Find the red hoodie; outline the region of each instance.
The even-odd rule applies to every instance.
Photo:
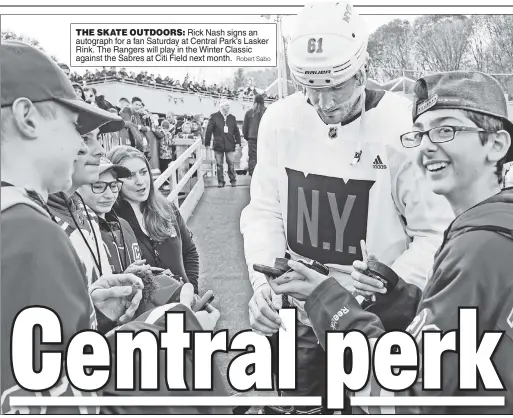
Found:
[[[409,391],[395,392],[395,396],[505,396],[505,407],[389,407],[385,410],[379,407],[365,408],[365,412],[376,413],[420,414],[474,414],[478,413],[495,414],[513,413],[513,323],[513,188],[509,188],[477,205],[457,217],[446,231],[442,245],[435,256],[433,271],[417,308],[417,314],[407,331],[418,339],[419,351],[422,346],[422,331],[437,329],[443,331],[458,329],[459,307],[478,307],[478,342],[485,331],[500,331],[504,333],[492,358],[493,362],[505,388],[501,391],[487,391],[481,385],[474,391],[458,390],[459,364],[456,352],[446,352],[443,357],[442,391],[423,391],[420,379]],[[331,277],[317,287],[307,300],[305,307],[319,341],[324,347],[326,330],[331,330],[332,319],[343,305],[348,311],[340,316],[336,325],[336,331],[360,330],[366,335],[372,346],[383,333],[385,329],[379,317],[373,313],[362,310],[355,298]],[[391,392],[382,391],[372,374],[367,386],[355,395],[392,396]]]

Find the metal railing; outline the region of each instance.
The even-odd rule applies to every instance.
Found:
[[[226,95],[221,93],[204,91],[193,91],[185,89],[180,86],[173,86],[157,83],[156,82],[151,84],[138,82],[134,79],[128,78],[120,78],[112,76],[99,79],[89,80],[82,80],[84,87],[102,84],[109,82],[119,82],[144,87],[171,92],[176,92],[193,95],[218,99],[226,97]],[[236,95],[232,95],[228,97],[230,100],[243,101],[241,102],[253,103],[254,96]],[[274,102],[276,100],[267,98],[264,101],[269,104]]]
[[[170,163],[166,170],[155,180],[154,184],[156,188],[160,188],[166,181],[169,181],[171,191],[167,197],[167,200],[173,203],[180,211],[182,216],[186,222],[192,213],[197,204],[201,198],[204,190],[203,173],[202,167],[203,161],[203,153],[201,152],[202,142],[200,137],[193,144],[174,161]],[[198,181],[188,193],[184,201],[180,205],[179,200],[179,196],[189,181],[196,172]],[[194,153],[196,156],[196,160],[193,166],[184,174],[182,178],[178,179],[177,170],[179,170],[184,163],[188,163]]]

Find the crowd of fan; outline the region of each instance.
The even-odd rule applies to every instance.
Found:
[[[117,104],[112,104],[103,95],[99,95],[94,87],[83,87],[78,83],[72,83],[78,97],[88,103],[110,112],[118,114],[125,120],[125,127],[119,132],[100,132],[98,139],[105,151],[120,145],[129,145],[144,153],[148,159],[153,170],[158,168],[161,172],[165,170],[170,162],[176,159],[175,139],[179,134],[203,136],[202,128],[203,115],[176,115],[172,112],[167,112],[164,118],[147,110],[143,101],[138,97],[134,97],[130,100],[122,97]]]
[[[219,85],[216,83],[208,85],[204,79],[201,84],[190,79],[188,73],[182,81],[167,76],[162,79],[161,75],[148,74],[148,71],[142,71],[138,74],[132,71],[128,73],[125,67],[119,70],[115,67],[104,67],[101,71],[98,69],[93,73],[87,69],[83,76],[75,72],[71,73],[68,66],[64,64],[60,64],[61,68],[68,73],[71,81],[83,85],[93,82],[103,80],[107,78],[121,80],[128,80],[140,84],[156,87],[167,87],[187,92],[205,94],[205,95],[222,96],[232,99],[247,97],[251,98],[261,93],[265,99],[276,100],[277,96],[267,96],[265,92],[258,92],[254,86],[250,86],[235,90],[223,85]]]
[[[132,79],[141,84],[150,85],[164,85],[195,93],[217,95],[230,99],[234,97],[234,92],[225,87],[215,85],[207,86],[204,80],[201,85],[188,80],[188,75],[182,83],[167,77],[163,80],[159,75],[156,79],[153,75],[148,76],[146,71],[136,76],[132,71],[129,75],[124,67],[118,72],[114,66],[109,70],[105,67],[93,74],[87,70],[83,77],[70,71],[69,67],[64,64],[60,64],[61,69],[65,72],[72,83],[78,97],[85,101],[102,109],[119,115],[125,120],[125,127],[119,132],[104,132],[100,130],[99,141],[106,151],[120,145],[129,145],[143,152],[148,159],[152,168],[164,171],[170,162],[177,158],[175,140],[180,135],[204,137],[205,129],[205,119],[203,115],[176,115],[169,111],[166,115],[153,114],[148,111],[140,98],[134,97],[130,100],[122,98],[115,104],[106,99],[104,95],[98,93],[94,85],[88,85],[89,82],[106,78]],[[249,87],[239,93],[246,97],[255,97],[258,93],[254,87]]]
[[[161,172],[166,169],[169,163],[177,158],[175,142],[175,138],[181,135],[190,136],[199,136],[204,137],[205,119],[202,114],[190,115],[175,115],[172,111],[162,115],[149,113],[140,97],[134,97],[130,100],[122,97],[116,105],[109,101],[92,86],[87,85],[88,81],[100,79],[104,77],[125,77],[127,74],[124,68],[118,73],[113,66],[109,72],[104,66],[104,70],[93,75],[88,70],[83,78],[76,73],[71,73],[69,67],[64,64],[59,64],[72,83],[78,97],[88,103],[110,112],[115,113],[122,117],[125,122],[124,128],[118,132],[100,132],[98,139],[105,151],[120,145],[129,145],[141,151],[148,159],[153,170],[158,168]],[[144,72],[139,79],[142,84],[151,84]],[[201,87],[191,91],[198,92],[205,91]],[[218,89],[221,95],[225,90]]]

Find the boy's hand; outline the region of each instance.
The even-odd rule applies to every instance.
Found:
[[[89,293],[95,307],[111,320],[121,323],[129,322],[133,318],[142,298],[142,290],[144,286],[142,280],[138,277],[132,274],[111,274],[109,275],[104,275],[90,286]],[[134,287],[137,291],[133,294]]]
[[[220,311],[212,307],[212,309],[207,312],[206,310],[195,312],[195,315],[204,330],[212,331],[215,327],[220,316]],[[193,285],[189,283],[185,283],[181,289],[180,298],[180,303],[187,306],[192,309],[195,298]]]
[[[354,261],[353,266],[354,270],[351,274],[353,281],[353,285],[356,293],[366,297],[370,297],[375,295],[375,293],[386,294],[386,289],[381,281],[368,275],[368,269],[367,260],[373,260],[377,261],[376,257],[372,255],[367,255],[365,241],[361,241],[362,252],[363,256],[363,261]]]

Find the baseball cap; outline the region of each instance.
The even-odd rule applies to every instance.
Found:
[[[428,75],[417,80],[414,88],[413,123],[421,115],[427,111],[439,109],[455,109],[472,111],[499,118],[504,124],[504,128],[510,135],[513,141],[513,124],[508,118],[507,103],[503,89],[497,80],[489,75],[475,71],[468,72],[464,71],[452,71]],[[513,146],[509,147],[505,161],[513,161]]]
[[[113,132],[121,130],[124,126],[124,121],[118,116],[91,105],[77,98],[72,84],[58,65],[48,56],[36,48],[18,41],[1,41],[0,48],[0,71],[1,107],[10,106],[19,98],[24,97],[35,103],[53,100],[75,111],[79,114],[78,124],[80,125],[78,129],[82,135],[102,126],[102,132]]]
[[[126,178],[130,176],[131,175],[131,171],[127,168],[123,166],[114,164],[107,158],[104,156],[102,156],[100,162],[99,169],[100,167],[100,174],[101,174],[107,171],[113,171],[117,178]]]

